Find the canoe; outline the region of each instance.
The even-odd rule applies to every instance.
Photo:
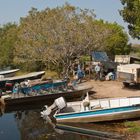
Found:
[[[18,69],[11,69],[13,70],[8,70],[0,71],[0,75],[3,75],[3,78],[11,77],[15,75],[16,72],[20,70]]]
[[[92,87],[85,87],[79,86],[79,87],[72,90],[73,89],[69,89],[55,90],[49,91],[49,90],[45,92],[31,95],[20,96],[18,97],[12,98],[12,95],[6,95],[1,97],[4,98],[6,105],[6,107],[10,108],[10,107],[18,106],[35,105],[39,105],[37,104],[43,105],[47,105],[45,104],[49,105],[56,99],[62,96],[63,97],[67,99],[65,100],[73,100],[77,98],[81,98],[80,97],[85,95],[86,93],[92,89]]]
[[[86,106],[85,104],[85,100],[83,101],[69,102],[67,103],[65,108],[61,109],[60,111],[56,111],[55,115],[54,113],[54,118],[55,118],[57,122],[64,122],[71,123],[78,122],[82,123],[93,122],[97,122],[110,121],[127,119],[136,118],[140,117],[140,97],[125,97],[123,98],[107,98],[103,99],[89,100],[89,102]]]
[[[41,78],[43,74],[44,76],[45,72],[46,71],[41,71],[37,72],[33,72],[26,74],[18,76],[16,76],[3,79],[6,80],[17,82],[20,82],[25,80],[26,79],[30,80],[37,79]]]

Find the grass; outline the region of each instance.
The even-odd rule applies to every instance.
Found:
[[[46,71],[44,76],[47,78],[49,77],[50,78],[54,79],[58,79],[59,76],[58,75],[55,71],[52,71],[48,70]]]
[[[53,78],[58,79],[58,74],[54,71],[46,70],[45,73],[44,77],[49,78],[49,77]],[[18,71],[16,74],[16,76],[25,75],[23,74],[28,74],[29,72],[22,71]]]
[[[129,133],[135,133],[140,132],[140,122],[128,122],[130,121],[124,123],[125,128],[126,126],[126,131]]]

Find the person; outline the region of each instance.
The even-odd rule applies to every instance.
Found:
[[[99,62],[95,67],[94,71],[95,69],[95,80],[100,80],[100,76],[101,68]]]
[[[20,90],[23,95],[24,93],[24,97],[26,95],[27,96],[30,92],[31,88],[29,87],[31,87],[30,82],[30,80],[26,80],[20,83],[21,90]]]
[[[76,71],[73,77],[72,83],[73,87],[77,86],[78,76]]]
[[[24,83],[26,87],[30,87],[30,80],[25,80]]]
[[[73,75],[74,76],[78,69],[78,64],[75,62],[73,65],[72,63]]]
[[[114,76],[113,72],[109,72],[106,76],[106,80],[109,81],[110,80],[114,80]]]
[[[84,70],[79,68],[77,72],[78,77],[78,81],[80,84],[83,78],[84,78],[85,74]]]
[[[70,89],[74,90],[77,85],[77,81],[78,77],[76,71],[72,79],[68,82],[67,87]]]
[[[16,82],[13,87],[13,91],[14,95],[14,98],[16,93],[19,97],[20,88],[20,84],[17,82]]]

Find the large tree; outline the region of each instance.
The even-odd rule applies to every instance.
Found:
[[[120,11],[120,13],[124,20],[125,21],[128,23],[128,27],[130,35],[134,38],[140,39],[140,0],[121,0],[121,4],[122,3],[124,7],[123,10]]]
[[[65,6],[52,9],[48,8],[40,12],[36,10],[38,9],[33,8],[30,12],[29,10],[29,15],[26,17],[21,19],[19,33],[19,40],[16,47],[15,60],[18,63],[31,61],[32,65],[35,62],[40,61],[48,66],[48,64],[52,63],[55,68],[60,67],[60,64],[67,71],[72,62],[74,57],[79,55],[83,52],[85,51],[86,46],[88,46],[89,38],[85,37],[84,35],[85,29],[84,25],[87,17],[92,19],[93,21],[94,17],[94,13],[91,11],[78,9],[79,11],[74,7],[69,5],[65,5]]]
[[[90,56],[90,51],[97,50],[104,50],[109,52],[112,51],[113,56],[115,53],[124,52],[124,48],[127,44],[128,39],[126,34],[120,26],[115,23],[109,24],[111,23],[105,23],[102,21],[97,21],[94,14],[93,10],[86,10],[88,9],[83,10],[66,4],[62,7],[58,7],[53,9],[48,8],[42,11],[38,11],[37,9],[33,8],[29,13],[27,17],[21,18],[19,28],[18,36],[18,40],[15,49],[15,59],[14,59],[16,63],[26,63],[29,67],[41,63],[56,69],[62,67],[66,72],[72,63],[75,57],[82,55],[80,54],[88,53]]]

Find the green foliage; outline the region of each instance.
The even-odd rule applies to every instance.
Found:
[[[125,21],[128,23],[128,27],[130,35],[134,38],[140,39],[140,0],[121,0],[121,4],[122,3],[124,7],[123,10],[120,11],[120,13],[124,20]]]
[[[140,57],[140,45],[138,44],[133,44],[132,47],[131,55],[133,56]]]
[[[13,65],[13,52],[15,43],[17,39],[17,25],[15,24],[9,23],[4,25],[2,25],[4,26],[0,28],[0,51],[1,49],[0,54],[0,67],[10,66]]]
[[[140,132],[140,128],[139,123],[133,122],[125,122],[124,125],[127,129],[127,130],[129,133],[133,133]]]
[[[88,56],[84,55],[86,56],[82,56],[80,59],[81,62],[89,62],[91,59],[89,55]]]
[[[108,35],[108,37],[106,39],[104,45],[105,43],[105,50],[109,56],[113,56],[112,57],[116,55],[126,55],[130,53],[131,49],[131,45],[126,43],[128,42],[128,38],[127,34],[123,32],[123,28],[119,25],[115,23],[111,24],[113,23],[106,23],[106,27],[109,31],[110,29],[110,35]]]
[[[53,71],[47,70],[46,71],[45,77],[48,78],[49,77],[53,79],[53,78],[56,79],[59,77],[57,73],[55,72],[57,71]]]
[[[40,61],[46,65],[46,67],[51,64],[55,65],[56,70],[59,66],[63,67],[66,71],[72,62],[74,57],[81,54],[85,49],[88,40],[86,40],[85,36],[82,35],[85,31],[83,22],[85,22],[87,17],[93,19],[94,15],[90,11],[86,10],[81,10],[69,5],[65,5],[65,6],[52,9],[48,8],[40,12],[33,8],[29,13],[30,14],[26,17],[21,19],[19,33],[19,40],[17,43],[15,55],[15,59],[14,59],[16,63],[23,63],[28,61],[29,60],[33,62]],[[77,12],[78,9],[81,12]]]
[[[48,69],[60,73],[61,71],[68,72],[71,65],[73,64],[74,58],[81,56],[85,56],[90,55],[91,51],[105,51],[113,57],[116,54],[129,54],[131,49],[129,45],[127,45],[128,37],[121,26],[115,23],[109,23],[102,20],[96,20],[95,17],[94,10],[83,9],[77,8],[66,3],[64,6],[51,9],[47,8],[39,12],[35,7],[31,9],[26,17],[20,19],[19,26],[12,24],[8,24],[3,26],[0,30],[0,49],[2,50],[0,53],[0,66],[9,65],[15,65],[24,70],[33,71],[37,70]],[[83,60],[89,59],[90,58],[84,57]]]

